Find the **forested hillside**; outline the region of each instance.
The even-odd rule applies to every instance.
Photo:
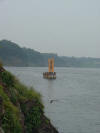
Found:
[[[1,40],[0,43],[0,59],[5,66],[16,66],[29,67],[27,66],[34,67],[44,67],[48,65],[48,58],[49,58],[53,57],[55,60],[55,66],[58,67],[98,67],[99,69],[100,65],[100,58],[84,58],[86,57],[78,58],[74,57],[58,56],[57,54],[53,53],[41,53],[32,49],[28,48],[22,48],[17,44],[13,42],[5,40]]]

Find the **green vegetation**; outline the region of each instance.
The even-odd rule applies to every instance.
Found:
[[[41,124],[41,117],[43,114],[43,110],[44,106],[42,105],[41,96],[40,94],[36,92],[33,88],[28,88],[22,84],[10,73],[6,71],[2,71],[4,72],[0,72],[0,78],[2,81],[7,87],[0,85],[0,97],[2,98],[3,102],[3,112],[4,113],[0,112],[0,117],[2,117],[1,125],[5,133],[9,132],[12,133],[22,133],[22,127],[20,119],[20,115],[19,106],[16,106],[20,104],[20,109],[25,116],[25,122],[24,122],[27,129],[27,133],[32,133],[33,129],[38,129]],[[27,102],[28,104],[24,103]],[[8,93],[5,93],[6,92]]]
[[[1,115],[0,116],[2,116],[2,127],[6,133],[7,132],[9,131],[11,133],[21,133],[22,131],[22,130],[19,119],[19,112],[17,108],[11,103],[9,98],[3,90],[3,88],[4,87],[0,86],[0,97],[2,97],[3,101],[4,111],[3,115],[0,111]]]
[[[41,118],[42,114],[41,110],[39,106],[35,106],[37,107],[32,107],[27,113],[26,110],[23,110],[23,112],[24,112],[26,117],[25,118],[25,123],[27,126],[27,133],[32,133],[33,126],[34,128],[38,128],[41,124]],[[24,109],[25,109],[25,108],[24,107]]]
[[[5,71],[1,73],[1,77],[4,84],[5,82],[6,86],[11,87],[15,86],[14,85],[14,76],[9,73],[10,72]]]
[[[3,116],[2,123],[2,127],[6,133],[7,132],[10,131],[10,133],[22,133],[22,129],[19,119],[19,115],[16,115],[19,113],[17,108],[13,105],[12,106],[11,102],[7,102],[6,100],[4,107],[5,107],[5,112]]]
[[[33,99],[37,99],[37,101],[39,101],[42,105],[41,100],[41,95],[35,91],[32,87],[30,88],[28,88],[17,80],[16,79],[15,85],[15,89],[16,89],[18,93],[18,97],[21,99],[22,98],[23,99],[27,99],[27,98],[31,100],[31,99],[35,98]],[[21,89],[20,90],[20,88],[21,88]]]

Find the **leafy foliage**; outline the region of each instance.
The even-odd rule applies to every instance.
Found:
[[[40,108],[38,105],[37,107],[33,107],[30,111],[26,113],[25,122],[25,123],[27,126],[27,133],[32,133],[33,128],[35,128],[35,129],[39,127],[41,123],[41,113]]]
[[[4,83],[9,87],[13,87],[14,85],[14,76],[10,74],[12,73],[5,71],[1,73],[1,77],[3,82]]]
[[[10,95],[10,99],[13,104],[16,105],[16,104],[18,100],[16,92],[17,91],[13,88],[9,88]]]

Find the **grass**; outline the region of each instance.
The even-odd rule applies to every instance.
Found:
[[[16,81],[15,86],[15,87],[19,94],[20,95],[27,98],[31,100],[32,99],[34,98],[40,101],[41,101],[41,95],[35,91],[32,87],[30,88],[27,87],[18,81]]]
[[[19,115],[19,111],[16,106],[14,106],[11,102],[9,98],[3,90],[3,88],[0,84],[0,95],[2,98],[3,99],[4,113],[2,117],[2,124],[1,124],[3,129],[4,129],[5,132],[9,132],[8,131],[11,133],[21,133],[22,131],[21,125],[20,124]]]

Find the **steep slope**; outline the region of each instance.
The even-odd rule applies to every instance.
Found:
[[[44,114],[44,110],[43,112],[44,107],[41,101],[41,96],[33,89],[28,88],[19,82],[11,73],[7,72],[4,68],[0,66],[0,133],[39,133],[58,133],[56,129],[51,125],[50,120],[45,117]]]

